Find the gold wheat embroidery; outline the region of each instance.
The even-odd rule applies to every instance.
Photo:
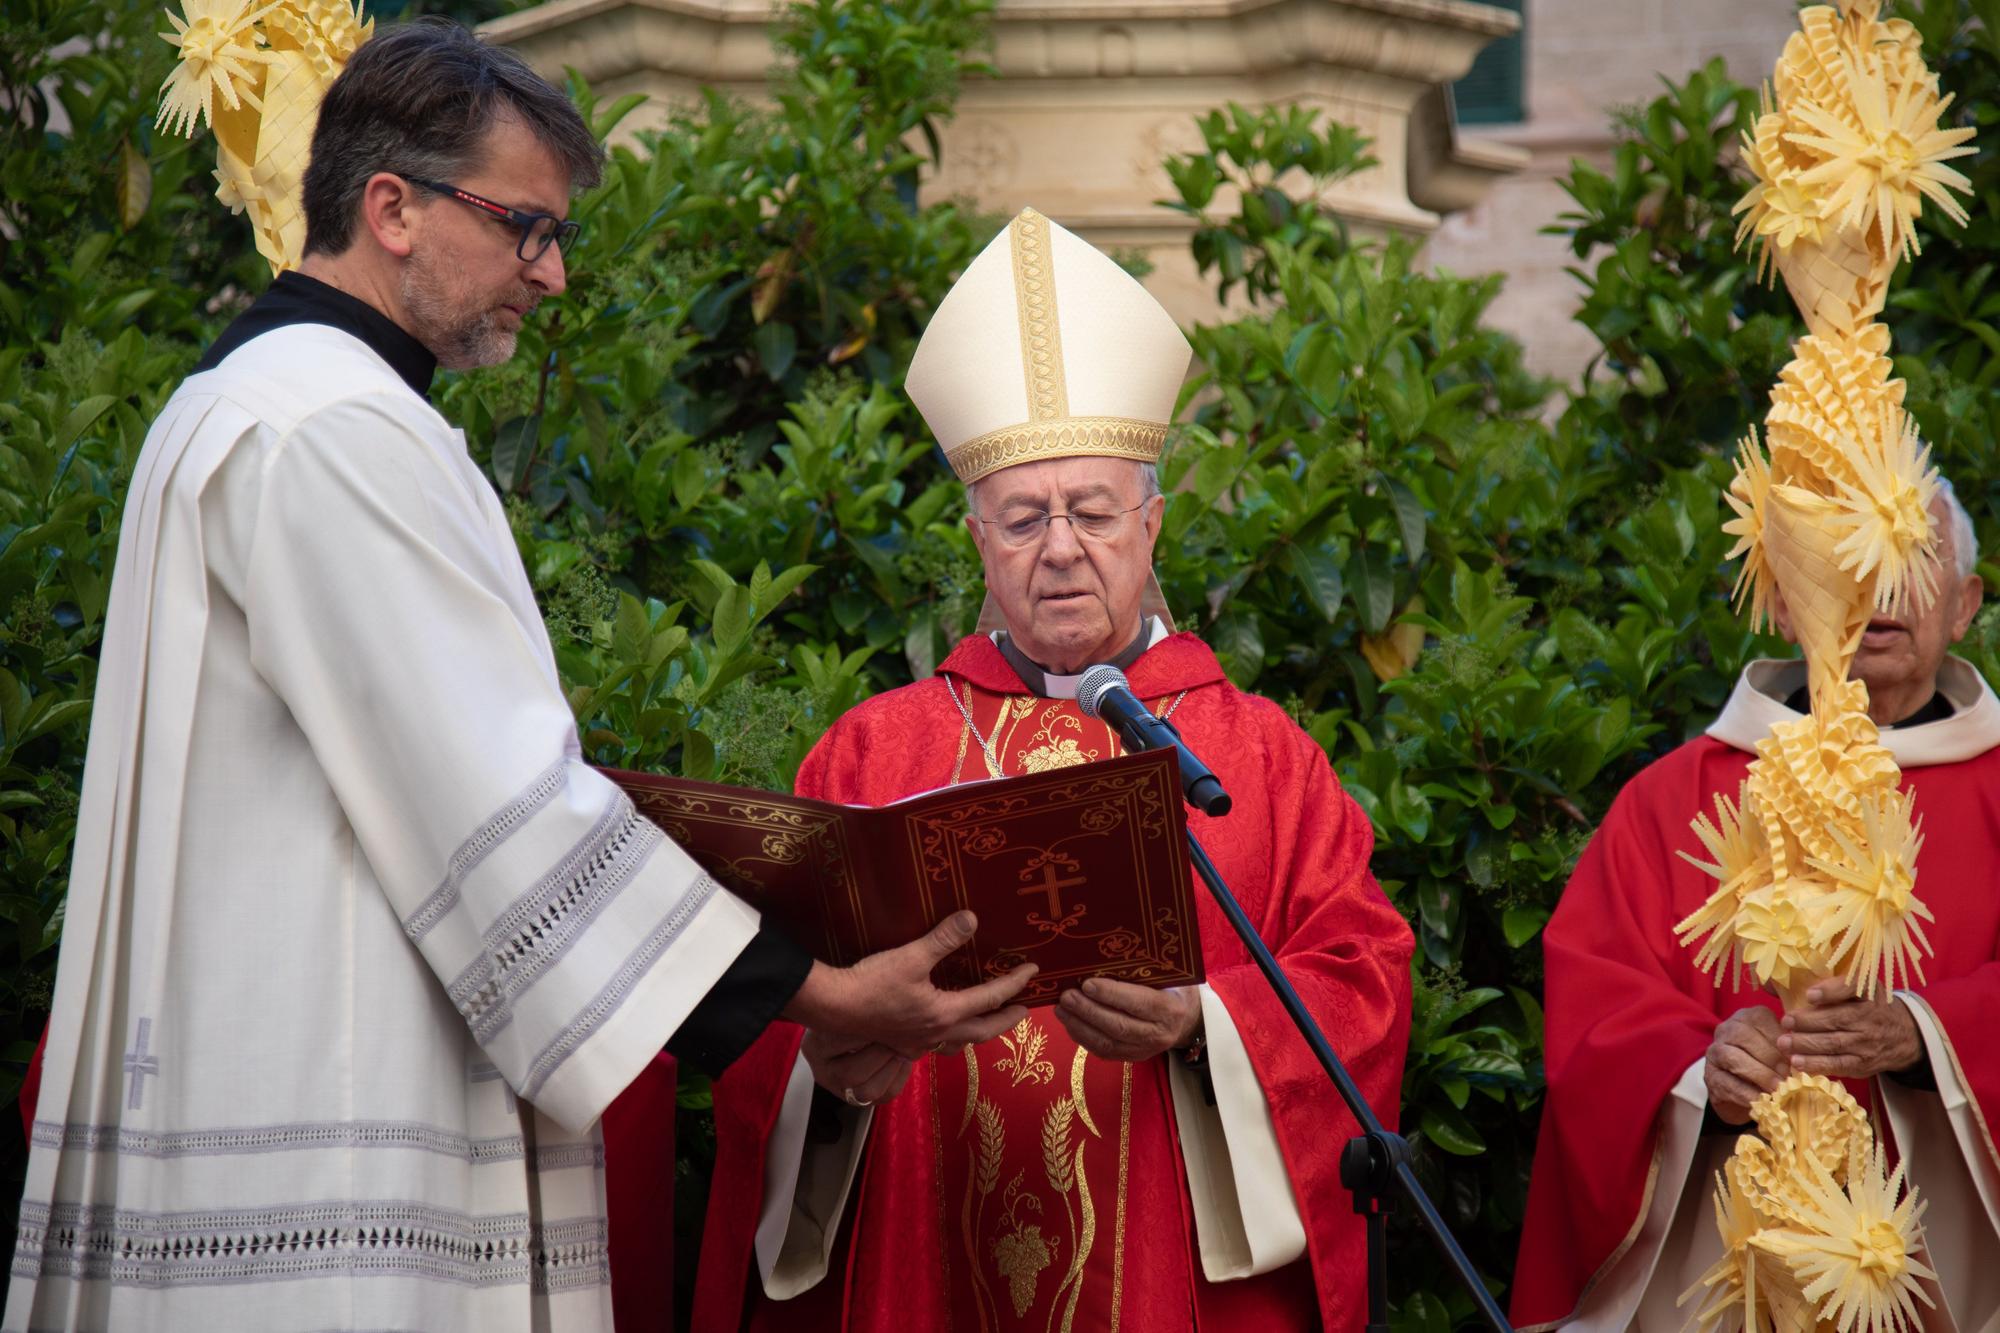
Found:
[[[1077,1117],[1093,1137],[1103,1137],[1091,1118],[1085,1094],[1085,1076],[1088,1051],[1079,1045],[1074,1054],[1070,1076],[1071,1098]]]
[[[981,1196],[990,1195],[997,1184],[1005,1143],[1004,1122],[997,1105],[989,1099],[981,1098],[977,1104],[976,1113],[979,1129],[979,1157],[975,1179],[976,1189]]]
[[[962,1136],[973,1118],[976,1106],[980,1098],[979,1089],[979,1063],[974,1045],[968,1044],[962,1050],[967,1069],[967,1089],[965,1110],[957,1133]]]
[[[1052,1188],[1060,1194],[1068,1194],[1074,1182],[1071,1136],[1072,1123],[1074,1118],[1074,1103],[1067,1098],[1062,1098],[1051,1104],[1043,1118],[1042,1141],[1045,1172]]]
[[[968,1094],[968,1121],[977,1119],[979,1132],[978,1158],[974,1172],[968,1176],[961,1206],[961,1235],[968,1260],[975,1299],[980,1307],[983,1327],[990,1309],[997,1324],[998,1309],[988,1285],[979,1256],[979,1239],[984,1231],[984,1217],[987,1201],[997,1183],[1004,1149],[1004,1127],[998,1107],[988,1099],[973,1094]]]
[[[1041,1058],[1047,1044],[1047,1034],[1030,1018],[1023,1018],[1009,1034],[1002,1034],[999,1039],[1010,1053],[994,1061],[996,1071],[1009,1073],[1013,1077],[1010,1086],[1017,1087],[1024,1082],[1034,1081],[1045,1085],[1051,1083],[1055,1075],[1054,1063]]]

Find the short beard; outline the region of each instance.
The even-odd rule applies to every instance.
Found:
[[[401,275],[400,295],[411,333],[436,357],[440,367],[450,370],[464,370],[500,364],[514,356],[517,340],[516,333],[497,327],[497,310],[487,309],[467,317],[454,297],[456,272],[445,273],[442,264],[413,252]]]

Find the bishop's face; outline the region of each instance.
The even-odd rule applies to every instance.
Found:
[[[1140,603],[1148,581],[1165,501],[1145,491],[1140,464],[1120,458],[1081,457],[1022,464],[991,474],[976,485],[967,524],[980,551],[987,584],[1002,613],[1013,641],[1027,656],[1052,672],[1068,674],[1118,654],[1138,633]]]
[[[542,299],[565,290],[566,274],[560,248],[551,244],[533,263],[519,259],[520,229],[452,199],[434,196],[424,204],[423,229],[402,268],[400,298],[410,331],[449,370],[500,364],[514,355],[518,330]],[[570,178],[558,159],[521,121],[506,116],[488,134],[481,166],[447,183],[521,211],[567,216]]]

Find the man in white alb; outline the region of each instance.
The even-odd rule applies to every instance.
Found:
[[[534,305],[563,289],[568,195],[598,179],[601,152],[569,102],[516,58],[447,23],[418,23],[377,36],[355,55],[323,103],[305,187],[306,257],[232,326],[162,411],[139,458],[125,511],[96,697],[69,904],[5,1329],[480,1331],[610,1328],[600,1112],[662,1047],[719,1070],[780,1014],[912,1052],[1003,1032],[1023,1016],[1006,1005],[1026,976],[947,996],[928,985],[929,967],[971,931],[966,919],[846,970],[824,967],[775,936],[584,764],[532,593],[497,499],[426,395],[432,371],[503,361]]]

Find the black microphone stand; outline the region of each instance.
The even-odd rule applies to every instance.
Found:
[[[1383,1128],[1332,1046],[1248,918],[1191,828],[1186,841],[1198,872],[1364,1133],[1348,1143],[1341,1158],[1340,1179],[1353,1195],[1354,1210],[1365,1217],[1367,1229],[1368,1333],[1389,1333],[1386,1218],[1400,1187],[1491,1329],[1512,1333],[1510,1324],[1414,1174],[1409,1146],[1403,1136]]]

